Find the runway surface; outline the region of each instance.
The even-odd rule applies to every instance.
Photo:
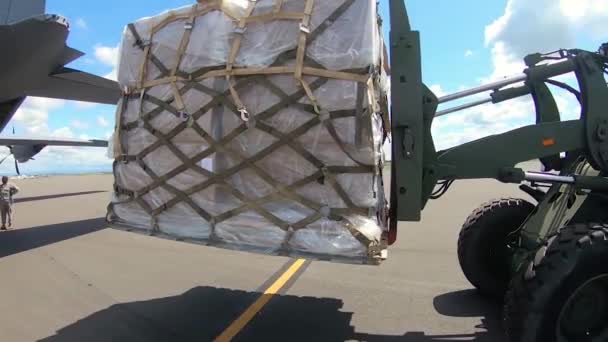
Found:
[[[234,336],[234,341],[401,341],[414,342],[437,341],[501,341],[500,306],[479,297],[461,273],[456,254],[456,243],[460,226],[471,211],[486,200],[506,196],[529,198],[515,187],[490,180],[457,182],[441,200],[431,202],[423,214],[423,222],[399,224],[399,240],[389,251],[388,260],[380,266],[357,266],[265,256],[176,242],[119,231],[107,228],[104,219],[112,185],[112,175],[49,177],[14,181],[22,189],[15,207],[14,230],[0,234],[0,340],[9,342],[28,341],[209,341],[221,336]]]

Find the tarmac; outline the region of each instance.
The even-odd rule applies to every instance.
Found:
[[[456,254],[456,244],[460,227],[469,213],[482,203],[494,198],[514,196],[530,199],[514,186],[491,180],[457,181],[444,197],[428,204],[421,223],[400,223],[397,243],[389,249],[388,260],[379,266],[364,266],[304,261],[298,267],[288,258],[245,253],[161,239],[108,228],[104,220],[113,180],[111,175],[83,175],[46,177],[14,181],[22,190],[15,205],[14,229],[0,234],[0,341],[12,342],[29,341],[210,341],[225,333],[230,325],[234,330],[234,341],[503,341],[500,317],[501,305],[480,297],[461,273]],[[243,314],[261,302],[262,306],[243,322]],[[268,290],[281,281],[281,286]]]

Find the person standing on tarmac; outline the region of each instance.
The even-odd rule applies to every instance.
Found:
[[[8,227],[11,227],[12,223],[11,214],[12,212],[13,196],[19,192],[19,188],[12,184],[8,184],[8,177],[3,175],[2,179],[2,183],[0,186],[0,212],[2,225],[0,228],[0,230],[7,230],[6,225],[8,217]]]

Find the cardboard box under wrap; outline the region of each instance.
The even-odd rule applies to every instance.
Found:
[[[114,163],[115,186],[113,199],[108,208],[108,220],[117,227],[164,237],[228,248],[278,255],[301,256],[343,262],[378,263],[386,248],[386,206],[381,173],[383,161],[382,146],[385,136],[387,79],[382,63],[385,58],[375,0],[265,0],[206,1],[139,20],[125,28],[120,53],[118,80],[124,92],[116,113],[117,126],[111,144]]]

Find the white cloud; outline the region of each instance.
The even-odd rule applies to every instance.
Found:
[[[97,122],[99,126],[103,127],[107,127],[109,124],[109,122],[102,116],[98,116],[97,118]]]
[[[608,39],[608,33],[603,24],[608,21],[608,0],[540,0],[536,1],[518,0],[509,0],[503,14],[485,28],[485,44],[491,53],[493,71],[479,80],[484,83],[497,80],[507,76],[521,73],[525,68],[523,58],[530,53],[549,52],[562,48],[579,48],[580,39]],[[534,107],[528,96],[496,105],[489,104],[455,113],[436,119],[433,126],[433,135],[439,148],[446,148],[493,134],[501,133],[523,125],[533,124],[535,120]],[[560,90],[554,92],[563,119],[578,118],[581,108],[573,97]],[[573,76],[567,75],[558,78],[570,84],[575,83]],[[442,93],[443,89],[438,85],[431,87],[436,93]],[[470,101],[479,97],[475,96],[466,100]]]
[[[474,55],[472,54],[474,54],[472,50],[466,50],[464,56],[466,57],[470,57]]]
[[[117,68],[113,68],[113,70],[109,73],[103,76],[105,78],[111,79],[112,80],[117,81]]]
[[[78,120],[74,120],[71,122],[71,126],[76,129],[78,129],[80,130],[89,128],[89,124],[80,120],[76,119]]]
[[[533,104],[529,99],[523,98],[499,104],[488,104],[453,113],[438,118],[434,120],[432,130],[434,139],[438,148],[443,149],[481,138],[490,135],[503,133],[516,127],[534,123],[534,118]]]
[[[114,47],[110,47],[98,44],[95,48],[95,55],[98,61],[104,64],[113,68],[111,72],[103,76],[106,78],[114,80],[117,80],[117,70],[119,55],[118,57],[119,50],[118,46]]]
[[[519,58],[534,52],[543,52],[568,47],[573,44],[574,39],[566,18],[562,14],[558,3],[554,0],[540,0],[533,2],[522,0],[509,0],[503,15],[485,28],[485,42],[487,46],[502,42],[507,50]],[[543,8],[542,12],[538,12],[538,8]]]
[[[88,65],[92,65],[96,63],[96,59],[89,57],[88,57],[84,56],[86,57],[81,57],[81,59],[80,60]]]
[[[569,19],[574,28],[580,30],[584,30],[595,39],[605,39],[607,35],[605,27],[605,23],[608,16],[608,0],[560,0],[559,4],[562,14]]]
[[[518,0],[509,0],[503,15],[485,28],[485,43],[487,47],[491,47],[494,69],[493,78],[503,77],[513,73],[523,71],[524,67],[522,60],[525,55],[538,52],[548,52],[563,48],[577,48],[577,39],[580,35],[594,39],[607,39],[608,35],[603,25],[608,19],[608,0],[540,0],[536,1]],[[538,8],[542,8],[542,12],[538,12]]]
[[[44,148],[33,160],[19,165],[23,174],[31,174],[55,172],[76,172],[90,170],[111,170],[112,160],[106,156],[106,148],[82,147],[68,147],[50,146]],[[15,123],[22,127],[19,135],[30,136],[62,138],[89,137],[85,134],[77,134],[68,126],[53,130],[49,129],[48,123],[49,113],[64,107],[68,101],[43,98],[28,97],[14,117]],[[0,164],[0,172],[7,174],[14,174],[14,166],[12,161]],[[79,129],[88,125],[76,119],[72,124],[74,129]],[[1,155],[8,153],[8,149],[0,147]],[[4,135],[10,135],[10,131],[7,126]],[[94,138],[106,138],[104,136]]]
[[[88,147],[69,147],[47,146],[38,154],[34,157],[35,159],[19,165],[23,174],[54,172],[84,172],[92,170],[103,170],[110,171],[112,162],[106,155],[106,148]],[[13,172],[13,168],[10,166],[6,167],[7,172]],[[3,167],[0,171],[5,172]]]
[[[28,97],[17,111],[13,119],[18,123],[24,126],[27,133],[48,134],[48,116],[50,111],[63,107],[67,101],[62,100],[45,98]]]
[[[50,133],[51,137],[58,138],[65,138],[70,139],[74,138],[74,134],[70,127],[64,127],[57,129]]]
[[[76,26],[82,29],[88,29],[88,25],[86,21],[82,18],[77,18],[76,23],[75,21]]]
[[[111,47],[100,45],[95,46],[95,55],[97,60],[108,66],[112,66],[113,67],[117,66],[118,60],[118,53],[119,47]]]
[[[37,97],[28,97],[23,105],[26,107],[31,104],[34,107],[50,110],[54,110],[63,107],[67,101],[60,99],[45,98]]]
[[[441,97],[447,94],[445,92],[442,88],[441,85],[435,84],[429,87],[432,92],[438,97]]]
[[[25,127],[26,131],[30,133],[38,133],[48,131],[48,127],[47,123],[48,117],[48,111],[42,109],[34,108],[28,108],[26,107],[18,110],[14,118],[17,122],[22,123]]]
[[[433,122],[432,132],[437,149],[445,149],[491,135],[503,133],[522,126],[534,124],[536,119],[533,100],[528,96],[497,104],[489,103],[436,118]],[[580,115],[580,106],[574,97],[566,91],[553,87],[552,90],[563,120],[577,119]],[[465,101],[470,102],[488,95],[476,95]],[[450,108],[449,105],[442,109]]]
[[[80,165],[85,166],[108,165],[112,162],[105,155],[105,148],[81,147],[71,147],[49,146],[44,149],[36,158],[37,168],[42,168],[48,166],[52,167],[60,164]],[[51,136],[57,138],[66,138],[71,139],[78,138],[87,140],[92,138],[87,134],[77,134],[69,127],[62,127],[51,132]]]
[[[75,172],[110,171],[111,169],[112,160],[106,156],[106,148],[86,147],[73,147],[47,146],[38,154],[34,156],[34,160],[18,164],[22,174],[27,175],[43,173],[49,173],[62,172],[71,173]],[[64,139],[72,139],[77,136],[72,129],[66,126],[46,133],[46,135],[53,138]],[[14,174],[15,171],[13,161],[0,164],[0,172],[4,174]],[[84,139],[91,139],[87,134],[81,134],[77,138]],[[8,149],[4,148],[1,155],[8,153]]]

